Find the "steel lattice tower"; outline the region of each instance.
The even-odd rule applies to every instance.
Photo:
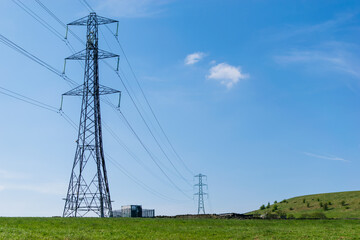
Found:
[[[198,193],[193,194],[198,196],[198,214],[200,214],[200,212],[204,212],[202,213],[205,214],[204,197],[204,195],[206,195],[208,194],[204,192],[203,189],[204,186],[206,186],[208,185],[203,183],[203,178],[207,178],[207,176],[200,173],[201,174],[196,175],[195,178],[198,178],[198,184],[193,185],[196,187],[198,187]]]
[[[84,60],[85,64],[84,83],[63,95],[72,96],[82,96],[82,102],[76,151],[69,184],[64,206],[63,217],[80,217],[87,216],[112,217],[112,207],[104,155],[102,136],[100,105],[100,95],[118,93],[119,91],[99,85],[99,69],[98,60],[106,58],[119,57],[117,55],[98,49],[98,26],[104,24],[115,23],[117,21],[98,16],[94,12],[89,15],[67,25],[76,25],[87,26],[86,43],[86,49],[67,58],[64,60]]]

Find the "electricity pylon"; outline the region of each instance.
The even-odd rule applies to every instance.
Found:
[[[104,155],[102,136],[100,105],[100,95],[118,93],[119,91],[103,86],[99,84],[99,71],[98,60],[106,58],[119,57],[120,56],[98,49],[98,26],[100,25],[119,22],[118,21],[98,16],[94,12],[88,15],[67,25],[76,25],[87,26],[86,43],[86,49],[74,54],[64,60],[85,60],[85,64],[84,83],[81,85],[63,94],[66,96],[82,96],[82,102],[76,151],[69,184],[64,206],[63,217],[80,217],[92,215],[103,217],[112,217],[112,207]]]
[[[204,212],[202,213],[205,214],[204,195],[207,195],[208,194],[203,191],[203,187],[208,185],[203,183],[203,178],[207,178],[207,176],[200,173],[201,174],[196,175],[195,178],[198,178],[198,184],[193,185],[196,187],[198,187],[198,192],[193,194],[198,196],[198,214],[200,214],[200,212]]]

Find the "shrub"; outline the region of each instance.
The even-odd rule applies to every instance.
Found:
[[[307,207],[309,208],[310,207],[310,203],[308,201],[307,203]]]
[[[303,203],[307,202],[305,201],[307,200],[303,199]]]
[[[279,218],[284,219],[286,219],[287,215],[284,211],[279,210],[276,212],[279,217]]]
[[[328,205],[332,205],[332,201],[331,203],[329,200]]]
[[[278,202],[275,200],[274,203],[275,204]]]
[[[294,215],[292,214],[288,214],[287,217],[289,219],[295,219]]]
[[[341,205],[344,206],[346,205],[346,203],[343,199],[343,201],[341,201]]]
[[[294,210],[291,206],[289,209],[290,211],[293,210]]]
[[[269,201],[266,207],[266,208],[270,208],[270,204]]]
[[[321,201],[319,204],[321,208],[323,207],[323,203]]]
[[[318,199],[317,197],[317,201],[320,201],[319,197]]]
[[[320,212],[317,212],[309,214],[306,213],[301,215],[300,218],[309,219],[325,219],[327,218],[325,214]]]
[[[350,207],[348,206],[346,206],[345,209],[350,209]]]
[[[264,219],[277,219],[280,217],[275,213],[265,213],[263,216]]]
[[[261,205],[260,210],[262,210],[266,209],[265,205],[263,205],[265,204]]]
[[[308,218],[311,216],[309,214],[305,213],[303,214],[301,214],[299,218]]]
[[[325,214],[321,212],[317,212],[310,214],[311,218],[318,219],[326,219],[327,218]]]
[[[324,203],[323,206],[323,210],[326,211],[328,210],[328,203]]]

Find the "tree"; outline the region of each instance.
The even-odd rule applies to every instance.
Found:
[[[261,205],[260,210],[262,210],[266,209],[265,205],[263,205],[265,204]]]
[[[273,209],[272,210],[273,212],[279,209],[278,208],[278,207],[275,203],[275,205],[273,205]]]
[[[266,207],[266,208],[270,208],[270,203],[269,201]]]

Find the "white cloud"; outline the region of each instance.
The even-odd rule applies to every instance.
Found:
[[[174,0],[102,0],[96,9],[103,11],[105,11],[110,14],[117,17],[139,18],[155,16],[164,11],[164,6]]]
[[[205,53],[201,52],[195,52],[195,53],[187,55],[187,56],[184,61],[185,63],[185,65],[192,65],[198,62],[204,58],[205,57]]]
[[[322,159],[336,161],[350,162],[350,161],[343,158],[338,157],[334,156],[329,156],[319,155],[307,152],[304,152],[304,154],[308,156],[317,158]]]
[[[211,67],[209,74],[206,78],[213,79],[218,81],[223,85],[224,85],[229,89],[233,87],[240,79],[245,79],[249,77],[249,75],[241,72],[241,67],[237,67],[230,65],[226,63],[221,63]]]

